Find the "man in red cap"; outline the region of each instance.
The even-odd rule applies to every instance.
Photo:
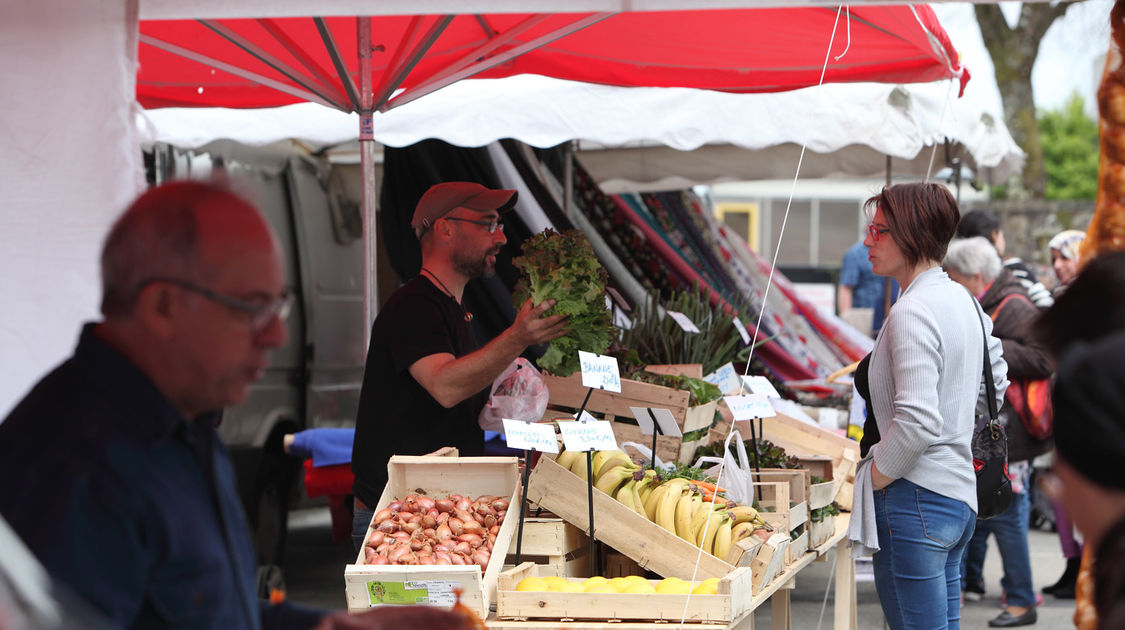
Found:
[[[513,208],[518,196],[515,190],[493,190],[472,182],[447,182],[430,187],[419,200],[411,224],[421,244],[422,272],[397,290],[380,310],[373,326],[357,417],[352,462],[354,476],[355,514],[352,539],[359,549],[387,479],[386,464],[392,454],[421,455],[445,446],[456,446],[463,456],[481,455],[484,435],[477,421],[492,381],[529,346],[544,343],[567,333],[565,315],[543,316],[555,303],[550,299],[535,307],[530,301],[522,305],[513,324],[485,346],[478,349],[470,324],[473,316],[462,305],[463,290],[470,279],[494,274],[496,257],[506,240],[499,215]]]

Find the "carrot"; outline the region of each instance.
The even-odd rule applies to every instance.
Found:
[[[698,480],[690,480],[690,483],[708,492],[713,493],[717,492],[726,493],[726,489],[709,482]]]

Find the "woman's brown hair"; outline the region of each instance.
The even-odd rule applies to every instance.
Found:
[[[883,187],[882,191],[865,202],[864,207],[873,215],[878,208],[883,209],[890,235],[901,250],[907,263],[913,267],[924,261],[942,261],[949,243],[955,234],[961,216],[955,199],[945,186],[935,183],[906,183]]]

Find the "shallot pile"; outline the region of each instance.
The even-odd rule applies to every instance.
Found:
[[[509,499],[485,494],[475,499],[456,494],[438,500],[422,494],[409,494],[375,513],[365,545],[365,563],[369,565],[395,564],[406,565],[478,565],[483,568],[487,567],[496,538],[509,506]]]

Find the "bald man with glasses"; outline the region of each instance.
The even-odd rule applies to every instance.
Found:
[[[229,454],[217,437],[216,426],[221,408],[243,402],[268,365],[270,351],[286,343],[285,320],[290,304],[278,240],[255,208],[222,185],[200,182],[173,182],[149,190],[132,204],[111,228],[102,252],[102,321],[84,325],[74,355],[41,380],[0,426],[0,513],[48,570],[121,628],[382,628],[401,623],[430,628],[467,628],[459,615],[427,607],[392,607],[354,616],[258,600],[255,587],[255,554],[238,496]]]

